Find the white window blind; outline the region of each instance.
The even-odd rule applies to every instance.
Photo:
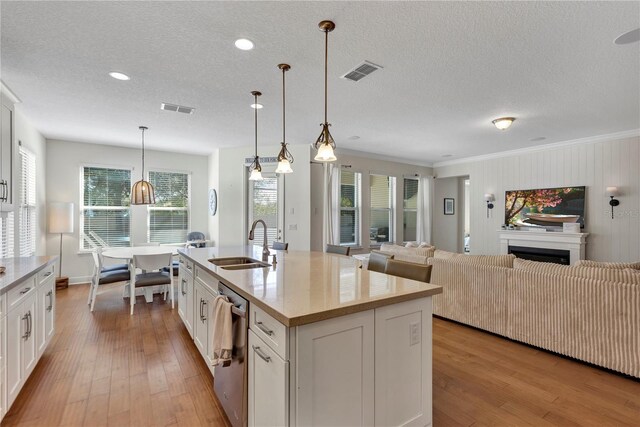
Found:
[[[148,241],[159,243],[183,243],[187,241],[187,235],[189,231],[189,183],[189,174],[172,172],[149,171],[149,181],[154,188],[156,199],[156,204],[148,207]]]
[[[370,175],[370,244],[376,245],[382,242],[388,242],[392,241],[393,225],[393,187],[394,177],[379,175]]]
[[[20,194],[19,217],[19,233],[18,250],[19,256],[35,256],[36,245],[36,157],[29,151],[21,147],[19,151],[21,164]]]
[[[14,256],[14,212],[7,212],[5,217],[5,215],[0,216],[0,258],[10,258]]]
[[[360,229],[360,190],[361,174],[342,170],[340,173],[340,245],[356,245],[359,243]]]
[[[278,180],[276,176],[270,177],[263,173],[265,177],[262,181],[249,181],[249,228],[254,220],[260,219],[264,220],[267,225],[267,237],[269,245],[278,240]],[[256,231],[254,243],[262,244],[262,231],[259,227]]]
[[[80,201],[81,208],[80,217],[80,227],[81,233],[80,248],[85,250],[100,247],[117,247],[130,246],[130,205],[131,171],[127,169],[122,169],[95,167],[82,167],[82,185]]]
[[[418,179],[409,178],[405,178],[403,185],[403,233],[404,231],[403,239],[405,242],[410,241],[415,241],[417,238],[417,227],[418,205]]]

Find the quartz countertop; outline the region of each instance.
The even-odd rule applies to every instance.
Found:
[[[262,247],[254,246],[235,247],[181,248],[179,252],[257,306],[286,326],[292,327],[406,301],[442,293],[442,287],[434,285],[361,269],[359,261],[350,257],[319,252],[270,250],[271,254],[276,254],[277,263],[269,267],[241,270],[227,270],[208,261],[213,258],[245,256],[260,260]],[[272,265],[272,255],[267,262]]]
[[[58,256],[33,256],[31,257],[23,257],[0,259],[0,266],[4,266],[6,269],[4,273],[0,274],[0,295],[7,292],[18,284],[27,277],[36,273],[57,260]]]

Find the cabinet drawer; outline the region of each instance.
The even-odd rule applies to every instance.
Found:
[[[20,303],[31,295],[35,293],[35,285],[36,277],[32,275],[32,277],[24,281],[14,288],[7,293],[7,311],[9,311],[14,307],[18,306]]]
[[[190,260],[180,255],[179,259],[179,263],[180,267],[185,267],[186,271],[192,274],[194,270],[194,266],[193,261]]]
[[[286,360],[288,360],[288,349],[287,328],[282,324],[256,306],[252,304],[250,306],[250,329],[266,343],[281,357]]]
[[[46,280],[52,277],[54,273],[54,265],[52,264],[47,266],[39,272],[38,273],[38,284],[42,283]]]
[[[201,268],[196,266],[195,271],[194,280],[200,283],[209,289],[209,290],[217,295],[218,285],[218,280],[213,276]]]

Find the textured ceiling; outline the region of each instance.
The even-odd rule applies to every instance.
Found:
[[[275,65],[285,61],[293,67],[287,74],[288,116],[288,141],[296,145],[315,141],[323,114],[323,34],[316,28],[320,19],[333,19],[338,27],[330,36],[329,122],[339,147],[428,163],[443,160],[442,155],[453,154],[452,159],[640,128],[640,44],[618,46],[612,42],[620,34],[640,26],[640,2],[135,2],[1,2],[1,78],[23,101],[23,111],[47,138],[133,146],[139,145],[138,125],[149,125],[148,148],[208,154],[215,147],[252,145],[253,137],[252,89],[262,90],[260,118],[261,144],[276,144],[281,138],[281,74]],[[338,78],[365,59],[385,67],[357,83]],[[194,116],[160,111],[161,101],[196,107]],[[509,131],[500,133],[489,122],[503,114],[518,117]],[[246,52],[235,49],[233,41],[241,36],[255,41],[256,49]],[[106,74],[114,69],[132,76],[128,82],[115,81]]]

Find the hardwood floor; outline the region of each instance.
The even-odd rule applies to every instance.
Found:
[[[133,318],[128,315],[128,300],[122,300],[121,285],[98,297],[95,313],[91,314],[86,305],[88,286],[73,286],[58,293],[57,334],[1,426],[169,426],[228,425],[213,395],[211,376],[177,314],[157,296],[152,304],[145,304],[140,296]],[[640,382],[450,322],[434,318],[434,426],[532,425],[593,426],[640,425]]]

